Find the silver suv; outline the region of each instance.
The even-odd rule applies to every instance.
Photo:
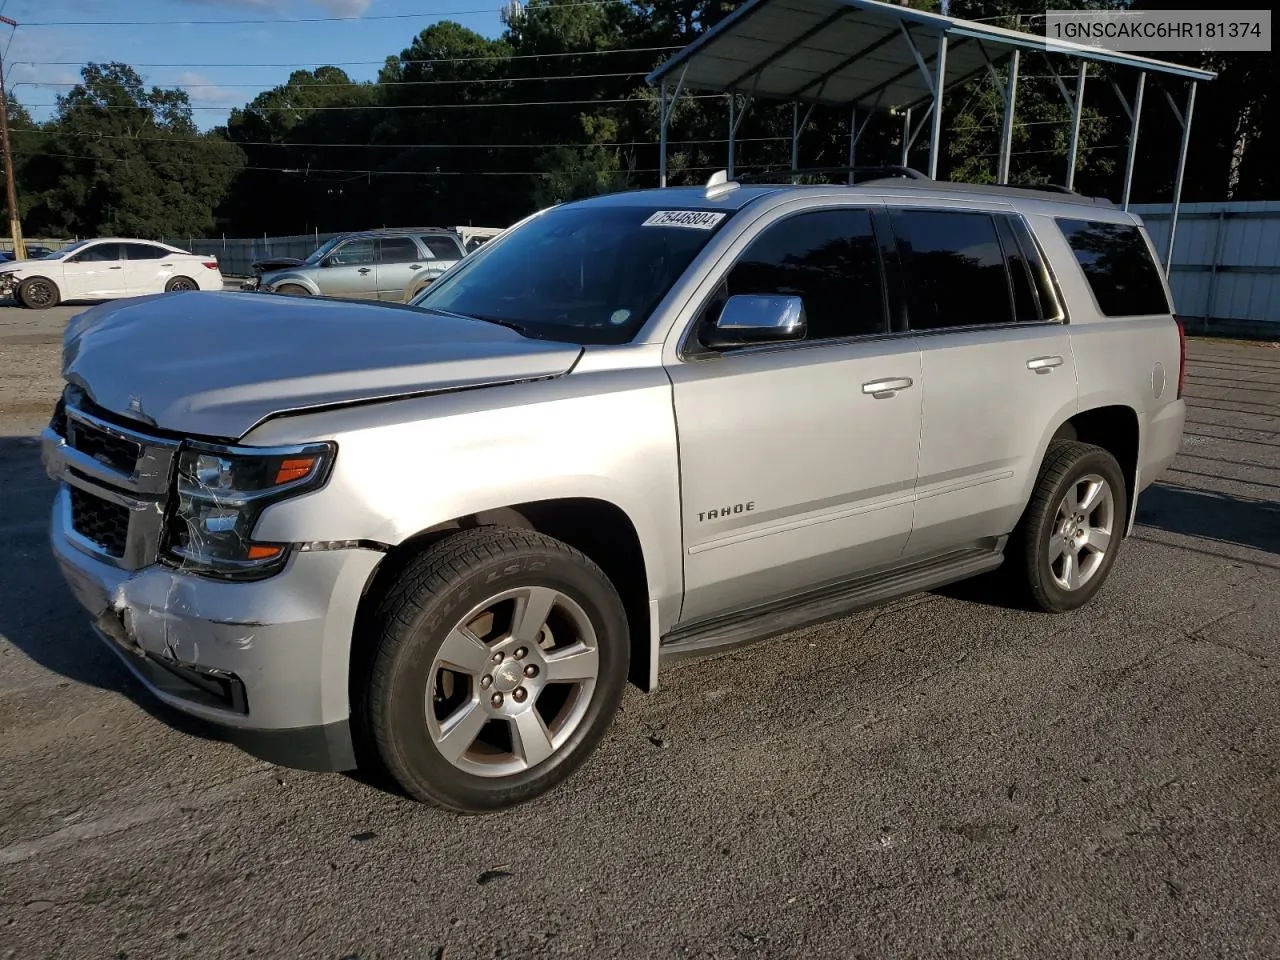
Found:
[[[301,296],[321,296],[351,299],[372,299],[404,303],[418,293],[467,254],[460,237],[451,230],[376,230],[343,235],[326,242],[299,264],[264,273],[255,285],[260,291]]]
[[[1136,498],[1176,456],[1184,423],[1182,332],[1141,222],[1110,205],[1070,194],[879,179],[856,187],[721,184],[599,197],[542,211],[473,253],[411,305],[385,306],[220,294],[97,306],[72,321],[65,339],[66,392],[42,441],[48,471],[58,482],[51,543],[67,579],[102,636],[153,694],[273,762],[326,771],[380,763],[415,797],[467,812],[498,808],[534,797],[566,778],[602,739],[628,681],[651,691],[664,664],[793,630],[858,608],[998,569],[1031,608],[1069,615],[1101,588],[1134,521]]]

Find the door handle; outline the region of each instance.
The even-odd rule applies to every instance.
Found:
[[[1027,361],[1027,368],[1039,374],[1050,373],[1054,368],[1062,365],[1064,361],[1061,356],[1045,356],[1031,359]]]
[[[112,266],[107,269],[114,270],[119,270],[123,269],[122,266]]]
[[[877,399],[890,398],[900,391],[910,388],[913,384],[912,378],[889,378],[872,381],[862,384],[862,393],[870,395]]]
[[[370,268],[363,267],[358,270],[358,274],[364,275],[370,273]]]
[[[418,270],[422,268],[421,264],[414,263],[410,265],[410,270]]]

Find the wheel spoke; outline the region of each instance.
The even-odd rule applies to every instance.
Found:
[[[1063,518],[1072,517],[1078,512],[1079,505],[1078,490],[1078,484],[1073,484],[1068,489],[1064,497],[1059,513]]]
[[[532,706],[513,717],[511,721],[513,747],[515,752],[530,768],[550,757],[553,751],[550,735],[541,716]]]
[[[519,642],[529,644],[536,644],[558,596],[555,590],[542,587],[532,587],[517,602],[511,630],[513,638]]]
[[[1088,528],[1087,531],[1086,549],[1099,554],[1105,554],[1109,548],[1111,540],[1111,534],[1107,531],[1097,528]]]
[[[1079,512],[1087,516],[1095,510],[1100,503],[1106,490],[1105,484],[1099,481],[1088,481],[1085,496],[1079,501]]]
[[[1063,579],[1070,590],[1076,589],[1080,584],[1080,574],[1077,554],[1074,549],[1068,549],[1064,555]]]
[[[469,674],[478,675],[488,666],[490,653],[485,643],[464,627],[459,626],[450,632],[442,646],[437,659],[440,664],[455,667]]]
[[[1050,537],[1048,549],[1048,560],[1051,567],[1056,564],[1061,557],[1068,552],[1068,547],[1061,537],[1055,534]]]
[[[580,643],[561,653],[546,656],[546,668],[545,675],[547,682],[569,682],[591,680],[597,677],[599,669],[598,650]]]
[[[455,762],[472,746],[488,718],[478,702],[472,699],[464,704],[441,723],[441,735],[436,742],[437,747],[443,756],[451,762]]]

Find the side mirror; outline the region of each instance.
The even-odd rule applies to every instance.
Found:
[[[763,295],[735,295],[727,300],[717,319],[702,332],[699,339],[705,346],[715,349],[753,344],[785,342],[803,340],[807,331],[807,323],[802,298],[795,296]]]

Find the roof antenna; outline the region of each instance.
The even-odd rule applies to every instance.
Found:
[[[729,181],[726,169],[712,173],[706,184],[705,195],[706,199],[717,199],[732,193],[740,188],[740,184],[735,181]]]

